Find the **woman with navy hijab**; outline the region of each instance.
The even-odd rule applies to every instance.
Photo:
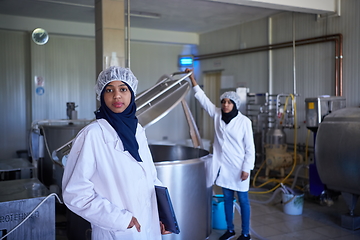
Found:
[[[163,185],[157,178],[157,174],[148,145],[144,130],[139,123],[135,115],[136,111],[135,97],[138,81],[130,69],[113,66],[100,73],[95,86],[97,97],[101,104],[100,108],[96,113],[96,120],[81,130],[73,142],[72,148],[67,160],[62,181],[64,202],[69,209],[91,223],[93,240],[111,239],[118,240],[161,240],[161,235],[169,233],[159,219],[154,185]]]
[[[193,74],[189,75],[196,97],[203,109],[213,118],[214,126],[213,158],[212,165],[213,182],[222,189],[224,197],[224,208],[227,227],[227,231],[218,240],[226,240],[234,238],[236,234],[234,230],[233,217],[233,202],[235,192],[238,197],[241,210],[242,231],[240,236],[236,240],[251,240],[250,231],[250,204],[248,194],[250,179],[250,171],[254,168],[255,156],[255,151],[251,121],[239,111],[241,104],[241,100],[237,93],[233,91],[223,93],[220,97],[221,108],[212,103],[203,90],[199,87]],[[186,69],[185,72],[190,72],[190,69]]]

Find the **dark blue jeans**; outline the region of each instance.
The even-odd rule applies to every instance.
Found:
[[[224,197],[224,202],[225,214],[227,225],[227,229],[230,230],[234,230],[233,217],[233,208],[234,192],[237,192],[240,207],[241,211],[242,229],[242,234],[249,234],[250,228],[250,203],[248,197],[248,192],[240,192],[225,188],[222,188],[223,193]]]

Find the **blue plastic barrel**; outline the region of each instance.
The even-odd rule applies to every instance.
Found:
[[[223,230],[227,229],[224,206],[224,196],[222,195],[214,195],[212,201],[212,228],[214,229],[218,229]],[[234,202],[236,201],[234,198]]]

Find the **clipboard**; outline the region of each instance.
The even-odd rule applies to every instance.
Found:
[[[178,224],[170,197],[167,187],[159,186],[155,186],[155,189],[158,207],[159,217],[160,221],[165,225],[165,230],[173,232],[171,233],[179,234],[180,232]]]

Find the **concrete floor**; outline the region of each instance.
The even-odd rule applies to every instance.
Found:
[[[305,198],[303,207],[303,211],[301,215],[289,215],[284,213],[280,193],[274,200],[272,204],[267,205],[251,202],[251,234],[253,240],[286,240],[290,239],[295,240],[299,239],[314,240],[328,240],[332,239],[345,240],[360,240],[360,229],[355,231],[349,230],[341,227],[341,214],[347,213],[347,207],[341,195],[332,206],[321,206],[317,200]],[[56,240],[68,240],[66,236],[66,219],[64,212],[58,211],[56,221]],[[241,234],[241,222],[240,215],[235,210],[234,220],[236,235],[235,239]],[[250,194],[250,199],[254,199],[260,201],[266,201],[271,197],[271,193],[267,194]],[[217,240],[226,230],[213,229],[211,234],[207,240]],[[356,207],[355,214],[360,215],[360,200]],[[221,188],[214,187],[214,194],[221,194]]]
[[[267,205],[251,202],[251,221],[250,219],[251,235],[253,240],[295,240],[299,239],[314,240],[328,240],[332,239],[343,240],[360,240],[360,229],[353,231],[341,227],[341,214],[347,213],[348,208],[341,196],[339,196],[332,206],[321,206],[318,201],[313,198],[311,199],[305,197],[302,215],[291,215],[285,214],[281,202],[281,194],[278,194],[275,198],[272,203]],[[235,240],[241,233],[241,217],[235,210],[234,221],[236,235]],[[272,193],[267,194],[249,194],[249,198],[254,200],[263,201],[270,199]],[[217,230],[213,229],[213,231],[208,240],[217,240],[226,230]],[[357,203],[356,210],[356,214],[360,216],[360,202]]]

